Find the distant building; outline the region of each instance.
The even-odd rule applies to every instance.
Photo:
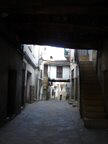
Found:
[[[45,78],[47,76],[49,81],[50,87],[49,94],[50,92],[50,98],[56,99],[60,99],[60,94],[62,97],[61,99],[66,100],[69,95],[70,81],[69,83],[70,79],[70,62],[69,62],[66,60],[57,60],[55,61],[48,61],[44,63],[44,74]]]
[[[24,74],[22,75],[24,75],[23,79],[24,77],[25,92],[24,91],[25,97],[25,102],[30,103],[34,102],[35,100],[39,99],[38,97],[39,89],[38,91],[39,85],[38,81],[39,73],[39,53],[37,48],[37,50],[36,52],[35,46],[31,45],[23,45],[23,51],[24,55],[23,60],[23,68]]]

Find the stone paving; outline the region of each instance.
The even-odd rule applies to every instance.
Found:
[[[108,130],[89,130],[85,128],[84,128],[82,120],[80,118],[77,108],[74,108],[65,101],[42,101],[40,102],[31,104],[26,106],[26,107],[22,112],[22,113],[18,115],[15,119],[6,124],[5,126],[0,129],[0,144],[108,144]]]

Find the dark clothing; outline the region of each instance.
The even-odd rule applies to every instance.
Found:
[[[62,95],[60,95],[60,100],[62,100]]]

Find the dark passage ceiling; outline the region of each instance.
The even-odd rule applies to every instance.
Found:
[[[0,2],[0,6],[1,22],[2,22],[7,25],[9,30],[13,31],[17,36],[20,42],[23,43],[45,44],[60,46],[74,48],[90,48],[100,43],[103,39],[107,38],[108,32],[108,21],[107,23],[108,15],[108,6],[106,1],[102,0],[5,0],[2,2]],[[97,48],[99,47],[94,47]]]

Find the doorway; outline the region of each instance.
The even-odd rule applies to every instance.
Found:
[[[27,74],[26,87],[26,103],[30,103],[31,100],[30,95],[30,89],[31,77],[32,74],[28,71],[27,70]]]
[[[8,73],[8,91],[7,106],[7,116],[11,117],[15,112],[15,108],[16,94],[16,90],[17,76],[17,71],[12,69],[10,69]]]

